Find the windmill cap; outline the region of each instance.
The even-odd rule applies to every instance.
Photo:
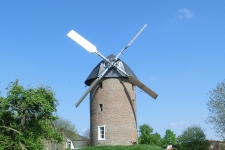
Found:
[[[98,78],[105,70],[106,69],[106,65],[107,65],[104,60],[100,62],[92,71],[88,77],[85,82],[86,85],[90,86],[90,85],[94,79]],[[108,71],[104,76],[104,78],[111,78],[126,77],[126,75],[125,75],[121,72],[117,70],[117,69],[113,67],[112,69],[108,70]],[[117,65],[128,74],[132,76],[136,77],[136,75],[134,73],[126,63],[119,59],[118,58]],[[112,55],[114,54],[111,54],[106,58],[110,60],[116,59],[115,58],[116,56]]]

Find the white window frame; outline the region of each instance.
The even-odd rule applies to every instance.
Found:
[[[98,140],[106,140],[105,135],[106,125],[102,125],[102,126],[97,126],[98,128]],[[104,135],[103,133],[104,137],[102,139],[100,130],[103,126],[104,129]]]

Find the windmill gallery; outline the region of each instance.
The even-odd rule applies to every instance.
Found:
[[[121,50],[117,56],[112,55],[112,54],[107,57],[105,57],[97,50],[95,46],[81,36],[72,29],[67,35],[85,49],[91,53],[93,53],[99,56],[103,59],[92,71],[84,83],[89,86],[89,87],[76,104],[77,108],[79,105],[87,95],[90,91],[90,140],[92,146],[97,145],[130,145],[137,142],[137,129],[136,106],[136,99],[135,86],[137,86],[153,98],[156,99],[158,95],[138,80],[133,71],[129,67],[126,63],[119,59],[120,55],[128,48],[137,37],[144,29],[147,25],[146,23],[141,29],[128,44],[125,48]]]

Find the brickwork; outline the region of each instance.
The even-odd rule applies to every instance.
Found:
[[[127,78],[104,78],[101,84],[96,85],[92,90],[90,94],[90,130],[91,144],[92,146],[97,145],[132,145],[132,142],[137,142],[137,135],[136,112],[136,103],[135,86],[133,86]],[[101,125],[105,125],[105,140],[98,140],[98,126],[103,126]],[[101,109],[100,104],[102,104],[102,112]]]

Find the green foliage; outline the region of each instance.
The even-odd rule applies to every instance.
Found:
[[[65,136],[70,139],[72,140],[76,140],[77,138],[77,132],[75,124],[71,123],[69,120],[61,118],[62,117],[58,117],[58,119],[54,121],[53,122],[54,126],[59,130],[63,129],[64,131]]]
[[[163,150],[161,147],[148,145],[136,145],[132,146],[99,146],[89,147],[83,148],[80,150]]]
[[[225,121],[225,108],[224,110],[225,104],[225,82],[220,82],[222,83],[218,83],[215,89],[212,89],[209,93],[210,97],[210,101],[207,103],[208,109],[210,112],[207,118],[206,122],[212,124],[214,129],[218,136],[219,136],[224,139],[225,139],[225,133],[224,135],[225,129],[225,125],[224,127]]]
[[[140,144],[151,144],[152,140],[151,133],[153,132],[153,128],[147,124],[142,124],[144,125],[139,126],[139,130],[140,134],[138,142]]]
[[[167,129],[164,137],[163,138],[163,145],[162,143],[163,146],[174,145],[176,144],[176,134],[174,134],[174,132],[169,129]]]
[[[52,91],[49,87],[40,86],[40,87],[24,89],[24,87],[19,85],[18,80],[9,84],[8,88],[6,88],[7,92],[7,97],[0,97],[0,128],[1,132],[0,133],[0,142],[1,148],[8,150],[15,149],[13,150],[22,149],[43,149],[43,140],[47,140],[57,142],[61,142],[62,138],[61,133],[56,130],[53,126],[52,121],[58,118],[52,114],[56,112],[57,101]]]
[[[139,126],[139,129],[140,135],[138,139],[138,143],[140,144],[144,144],[155,145],[160,146],[162,141],[162,139],[160,135],[160,134],[157,133],[153,134],[152,131],[153,133],[153,128],[147,124],[142,124],[144,125]]]
[[[202,130],[200,126],[193,125],[184,130],[181,135],[177,137],[179,148],[182,150],[191,150],[189,149],[196,150],[201,150],[208,149],[209,145],[210,145],[209,141],[206,140],[206,136],[203,129]]]
[[[158,146],[162,146],[162,139],[159,133],[156,132],[155,134],[151,134],[152,140],[151,144]]]

